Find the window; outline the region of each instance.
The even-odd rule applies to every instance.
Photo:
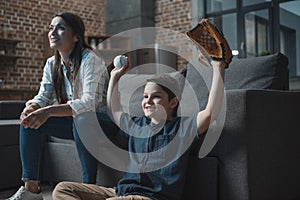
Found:
[[[212,0],[210,1],[206,1],[206,7],[207,13],[215,12],[220,11],[231,9],[235,9],[236,7],[236,0]]]
[[[243,0],[243,6],[248,6],[258,4],[263,3],[267,1],[268,2],[272,1],[270,0]]]
[[[277,52],[281,52],[289,58],[290,78],[296,77],[300,80],[300,28],[299,24],[300,18],[300,0],[217,0],[192,0],[192,2],[197,2],[198,7],[198,11],[195,17],[199,19],[203,17],[212,18],[224,33],[232,49],[235,53],[235,57],[240,58],[261,56]],[[300,81],[299,82],[299,89],[300,87]]]
[[[255,11],[251,12],[245,14],[245,25],[246,41],[247,57],[255,57],[270,54],[269,38],[268,37],[269,33],[269,29],[268,10],[263,10],[259,11]]]
[[[300,37],[299,39],[300,33],[300,29],[299,25],[300,17],[300,2],[299,0],[297,1],[292,1],[281,3],[280,4],[280,17],[279,21],[280,33],[280,51],[289,57],[289,72],[290,77],[300,77]],[[298,34],[298,39],[297,37]]]
[[[219,17],[213,17],[212,19],[215,24],[220,28],[226,37],[227,40],[230,45],[231,49],[235,52],[239,51],[238,50],[238,45],[236,40],[237,36],[237,24],[235,18],[236,20],[236,14],[234,13],[230,14],[226,14]]]

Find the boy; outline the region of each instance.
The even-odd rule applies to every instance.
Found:
[[[190,117],[176,117],[175,113],[179,103],[179,98],[174,94],[180,89],[175,80],[166,75],[161,75],[148,80],[145,86],[142,103],[142,108],[145,116],[140,117],[132,117],[121,111],[120,101],[117,92],[117,81],[126,73],[129,68],[128,64],[122,68],[116,68],[112,71],[108,89],[107,102],[112,102],[108,106],[112,116],[118,126],[126,133],[132,133],[128,138],[128,151],[132,153],[149,153],[158,150],[167,146],[176,135],[180,135],[179,146],[183,145],[186,137],[193,137],[197,139],[196,132],[199,135],[203,134],[208,128],[211,122],[215,120],[221,108],[224,91],[223,81],[226,64],[222,61],[213,61],[211,63],[213,67],[213,78],[209,97],[207,105],[205,109]],[[117,200],[119,199],[172,200],[180,199],[182,193],[187,164],[189,153],[189,149],[177,159],[161,167],[156,169],[156,166],[164,164],[161,158],[157,158],[157,163],[153,164],[153,160],[147,162],[147,155],[133,158],[132,162],[139,166],[139,172],[135,173],[130,173],[128,171],[118,183],[116,189],[109,188],[88,184],[65,182],[58,184],[53,193],[53,199],[102,199]],[[139,138],[138,134],[144,135],[149,134],[149,138]],[[136,123],[127,123],[132,120]],[[159,129],[155,127],[162,125]],[[153,135],[153,130],[157,130]]]
[[[115,189],[102,187],[97,185],[66,182],[59,183],[56,187],[53,193],[53,198],[55,199],[122,200],[180,200],[183,190],[190,149],[190,143],[186,141],[193,141],[198,139],[197,135],[203,134],[209,127],[210,123],[216,119],[221,109],[224,92],[224,77],[225,69],[231,61],[232,55],[228,44],[226,40],[223,36],[208,20],[204,19],[199,25],[187,33],[188,37],[202,49],[202,47],[207,51],[212,59],[211,63],[213,68],[213,77],[207,104],[205,109],[189,117],[181,117],[176,115],[181,94],[179,85],[174,79],[167,75],[160,75],[153,77],[146,81],[142,103],[141,103],[144,115],[141,117],[133,117],[126,113],[122,113],[118,91],[118,81],[129,69],[129,64],[121,68],[116,68],[112,70],[107,95],[108,109],[115,122],[125,134],[130,158],[127,171],[119,181]],[[207,33],[216,33],[217,41],[221,41],[222,46],[218,46],[219,42],[214,42],[208,41]],[[220,53],[224,56],[222,61],[217,59],[214,55]]]

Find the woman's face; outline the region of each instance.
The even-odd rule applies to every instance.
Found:
[[[61,17],[57,16],[58,17],[53,18],[49,26],[49,31],[48,36],[50,47],[50,48],[55,49],[61,52],[68,52],[72,51],[75,45],[75,44],[78,40],[77,36],[74,35],[72,30],[70,26],[69,27]]]

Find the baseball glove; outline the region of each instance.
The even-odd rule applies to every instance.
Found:
[[[187,32],[186,33],[186,34],[190,40],[191,39],[197,46],[204,56],[209,56],[211,59],[216,60],[222,60],[227,64],[226,68],[227,68],[232,59],[232,52],[228,43],[222,32],[214,25],[207,19],[204,18],[199,22],[197,26]]]

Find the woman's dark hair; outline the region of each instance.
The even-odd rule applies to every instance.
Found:
[[[73,71],[73,81],[76,77],[81,64],[82,55],[82,51],[87,48],[92,49],[85,41],[84,35],[85,33],[85,27],[83,22],[81,18],[77,15],[73,13],[68,12],[64,12],[62,13],[58,13],[53,16],[53,18],[57,17],[61,17],[64,21],[72,30],[73,34],[77,37],[78,41],[77,41],[73,50],[71,53],[69,58],[74,68]],[[55,91],[57,96],[57,100],[61,103],[66,103],[67,101],[67,97],[65,87],[64,77],[63,70],[61,64],[61,57],[58,51],[59,50],[55,50],[55,64],[54,69],[52,73],[52,77]]]

